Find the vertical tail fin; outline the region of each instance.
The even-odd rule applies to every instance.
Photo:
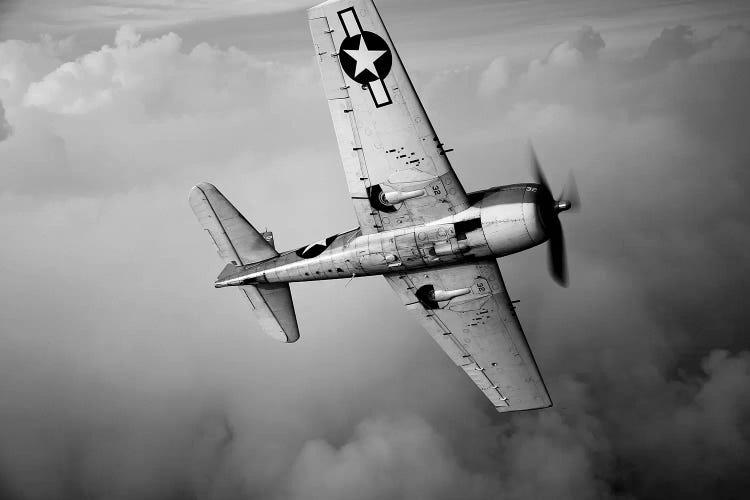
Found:
[[[214,185],[202,183],[195,186],[190,193],[189,202],[198,220],[211,237],[220,255],[228,264],[223,273],[231,272],[231,267],[251,264],[278,256],[273,244],[273,236],[270,232],[259,233],[219,191]],[[244,296],[248,299],[263,331],[274,339],[289,343],[296,342],[299,338],[299,331],[289,283],[274,283],[273,284],[249,285],[239,287]]]
[[[208,183],[200,183],[191,190],[189,198],[190,205],[203,228],[208,232],[216,246],[219,254],[226,262],[236,265],[247,265],[274,257],[279,255],[270,243],[259,233],[219,191],[216,187]]]

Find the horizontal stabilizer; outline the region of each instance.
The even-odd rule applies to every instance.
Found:
[[[217,248],[219,255],[228,263],[236,265],[245,265],[258,262],[278,256],[278,252],[266,240],[219,191],[216,187],[208,183],[200,183],[191,190],[189,198],[190,205],[203,228],[208,232]]]
[[[219,281],[236,273],[240,266],[248,265],[279,256],[273,245],[273,236],[271,232],[259,233],[219,191],[215,186],[207,183],[200,183],[191,190],[189,200],[191,206],[198,220],[211,237],[220,255],[228,264],[219,276]],[[274,339],[289,343],[296,342],[300,336],[289,284],[240,285],[241,292],[249,300],[263,331]]]
[[[222,282],[237,274],[238,270],[241,268],[229,262],[224,268],[216,279],[216,282]]]
[[[250,302],[263,331],[274,339],[288,343],[294,343],[299,339],[300,335],[290,288],[288,283],[269,284],[240,286],[240,289]]]

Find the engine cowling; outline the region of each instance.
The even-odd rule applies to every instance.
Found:
[[[493,255],[500,256],[512,254],[527,249],[545,242],[548,238],[545,229],[545,222],[549,216],[547,208],[549,201],[544,199],[545,193],[538,184],[520,184],[502,187],[486,193],[480,204],[481,210],[481,224],[489,247]]]

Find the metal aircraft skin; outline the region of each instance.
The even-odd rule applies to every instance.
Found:
[[[467,194],[459,181],[417,95],[372,0],[330,0],[308,10],[309,23],[350,192],[360,227],[281,254],[275,250],[272,233],[259,233],[212,184],[200,183],[191,190],[190,204],[227,265],[216,281],[215,287],[238,287],[250,302],[263,330],[274,338],[291,344],[300,338],[289,283],[293,282],[383,275],[405,305],[458,367],[464,370],[499,412],[545,408],[552,404],[503,281],[496,259],[549,241],[552,276],[562,285],[567,282],[563,237],[558,215],[578,202],[573,183],[564,201],[555,201],[532,151],[536,183],[512,184]]]

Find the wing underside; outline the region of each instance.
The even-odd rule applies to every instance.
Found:
[[[386,279],[410,311],[414,313],[422,325],[448,355],[471,379],[500,412],[536,409],[551,406],[552,403],[507,292],[496,261],[484,260],[475,263],[454,265],[441,268],[386,275]],[[451,299],[437,302],[427,297],[438,299],[449,296],[459,294]],[[433,291],[431,295],[424,290]]]
[[[442,144],[436,134],[374,5],[371,0],[334,0],[309,9],[309,22],[350,193],[360,225],[364,234],[424,223],[458,213],[468,207],[467,196],[452,168]]]

